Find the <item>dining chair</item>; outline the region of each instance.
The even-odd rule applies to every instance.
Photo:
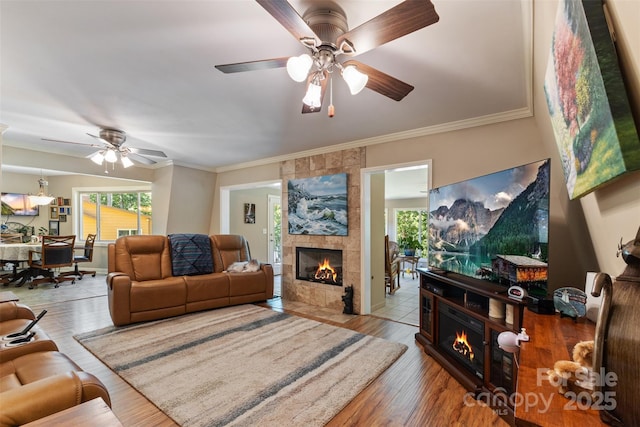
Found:
[[[48,235],[42,237],[42,242],[40,250],[30,250],[28,263],[29,267],[29,289],[32,289],[41,283],[55,283],[55,288],[59,287],[59,283],[63,281],[70,281],[75,284],[75,276],[63,276],[55,274],[55,270],[64,267],[68,267],[73,265],[74,253],[75,235],[63,236],[54,236]]]
[[[23,236],[22,234],[14,233],[4,233],[0,235],[0,243],[7,244],[23,243]]]
[[[398,258],[399,248],[397,243],[389,240],[389,236],[385,234],[385,287],[389,289],[389,294],[394,294],[396,290],[400,288],[400,270],[400,259]]]
[[[85,245],[74,249],[78,250],[82,250],[82,255],[74,255],[73,260],[75,266],[73,271],[71,271],[60,273],[60,276],[66,277],[69,276],[75,276],[77,279],[82,280],[84,274],[91,274],[94,278],[96,275],[96,271],[92,270],[79,270],[79,263],[91,262],[92,260],[96,234],[88,234],[84,244]]]

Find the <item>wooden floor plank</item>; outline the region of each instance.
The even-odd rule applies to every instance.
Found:
[[[336,324],[359,332],[406,344],[409,348],[390,368],[385,371],[328,423],[328,426],[487,426],[504,427],[508,425],[488,408],[476,405],[472,407],[464,404],[465,390],[434,360],[425,354],[420,345],[415,342],[416,327],[370,316],[359,316],[344,324]],[[48,314],[41,320],[41,325],[58,345],[59,349],[70,357],[85,370],[94,374],[104,382],[112,397],[112,409],[124,426],[175,426],[176,424],[143,396],[114,373],[75,340],[73,335],[112,325],[108,312],[106,295],[75,300],[31,306],[36,313],[46,307]]]

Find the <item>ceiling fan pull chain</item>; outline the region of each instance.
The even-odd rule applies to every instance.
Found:
[[[332,76],[331,74],[329,82],[330,94],[330,103],[328,107],[328,115],[330,118],[334,117],[335,113],[335,108],[333,104],[333,99],[332,80]]]

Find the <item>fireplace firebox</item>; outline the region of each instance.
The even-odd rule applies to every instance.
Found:
[[[481,321],[462,312],[442,302],[439,306],[439,323],[438,346],[468,369],[471,373],[480,378],[483,378],[484,368],[484,323]]]
[[[296,279],[338,286],[342,286],[343,269],[342,264],[342,250],[319,248],[296,247]]]

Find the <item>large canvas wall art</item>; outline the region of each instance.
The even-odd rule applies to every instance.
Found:
[[[640,142],[633,118],[614,46],[608,28],[601,0],[562,0],[559,5],[544,85],[545,94],[570,200],[580,197],[627,172],[640,169]]]
[[[288,226],[289,234],[327,235],[346,236],[348,232],[347,173],[328,175],[308,178],[288,180]]]

